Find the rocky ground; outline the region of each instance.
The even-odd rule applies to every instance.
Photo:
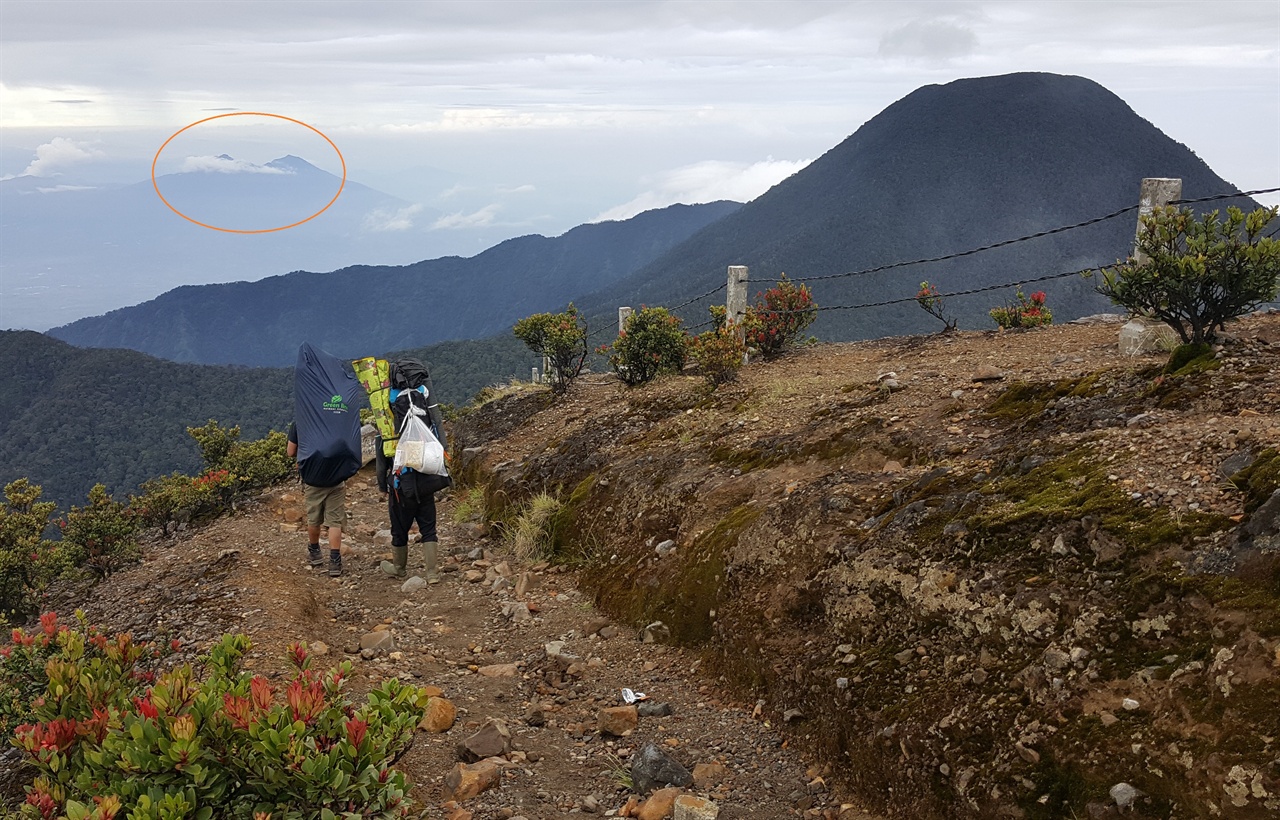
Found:
[[[1268,816],[1280,810],[1275,699],[1280,693],[1280,501],[1272,497],[1280,477],[1280,314],[1262,313],[1233,324],[1214,353],[1179,373],[1162,373],[1168,355],[1121,356],[1116,323],[1105,320],[1010,333],[974,332],[819,346],[746,368],[737,382],[708,393],[696,377],[674,378],[629,391],[606,377],[587,377],[558,403],[533,394],[492,402],[464,419],[457,434],[468,453],[468,472],[488,484],[487,507],[497,520],[517,521],[539,492],[558,497],[562,554],[583,559],[582,582],[597,604],[626,624],[665,620],[678,643],[704,648],[718,673],[765,700],[774,715],[796,715],[795,735],[833,765],[836,779],[878,812],[903,817]]]
[[[447,731],[423,731],[399,764],[415,784],[412,795],[427,818],[556,818],[572,815],[671,817],[676,796],[699,797],[717,806],[721,818],[870,817],[842,800],[829,784],[829,769],[797,749],[753,700],[739,701],[702,670],[698,653],[659,644],[643,644],[641,631],[601,616],[578,588],[574,573],[540,563],[520,563],[482,524],[454,521],[452,500],[440,504],[443,583],[408,587],[381,574],[376,563],[389,556],[384,503],[368,469],[349,483],[350,524],[344,575],[336,580],[307,567],[298,488],[284,487],[205,529],[149,545],[144,563],[109,578],[80,602],[94,623],[142,637],[179,638],[184,648],[178,659],[194,657],[224,632],[244,632],[254,641],[245,667],[275,675],[287,674],[284,649],[293,641],[307,641],[320,664],[344,658],[356,663],[356,693],[392,676],[439,688],[457,712]],[[500,759],[500,782],[477,796],[450,803],[444,778],[464,757],[457,746],[495,722],[503,724],[508,740],[490,727],[471,745]],[[682,789],[650,786],[648,796],[629,788],[632,758],[651,743],[686,769],[691,781]],[[624,705],[622,688],[647,695],[637,708]],[[422,557],[414,551],[409,574],[422,567]],[[362,640],[379,648],[361,652]]]
[[[444,583],[408,592],[375,570],[385,551],[385,510],[369,474],[354,479],[347,573],[340,580],[307,570],[296,488],[282,488],[208,528],[150,545],[144,564],[118,574],[79,601],[105,627],[180,638],[191,656],[228,630],[251,635],[250,669],[282,674],[284,649],[294,639],[355,663],[363,687],[394,675],[438,687],[458,712],[447,732],[424,732],[401,762],[417,785],[413,794],[430,817],[667,816],[671,791],[643,805],[626,779],[651,744],[691,771],[684,795],[713,803],[722,818],[833,817],[1268,817],[1280,810],[1280,509],[1280,313],[1234,322],[1214,355],[1178,375],[1161,373],[1166,355],[1121,356],[1115,323],[1104,321],[1008,333],[969,332],[812,347],[745,368],[737,382],[710,392],[692,375],[629,390],[605,375],[587,375],[559,400],[536,390],[513,391],[472,411],[454,426],[460,485],[441,509]],[[445,787],[464,740],[503,752],[495,786],[454,805]],[[531,499],[551,498],[548,554],[520,560],[507,539],[531,518]],[[621,709],[623,687],[648,695],[640,710]]]

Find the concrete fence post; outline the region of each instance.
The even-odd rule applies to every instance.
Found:
[[[551,365],[549,357],[543,355],[542,360],[542,383],[549,383],[549,373]]]
[[[534,366],[531,369],[531,381],[534,385],[540,383],[538,367]]]
[[[1182,180],[1178,178],[1144,178],[1141,183],[1138,218],[1135,238],[1134,259],[1137,264],[1142,265],[1149,261],[1148,257],[1137,249],[1137,238],[1141,236],[1143,217],[1151,214],[1155,208],[1165,206],[1170,202],[1181,197]]]
[[[626,322],[634,312],[633,308],[629,306],[620,306],[618,309],[618,331],[620,335],[624,331]]]
[[[726,320],[733,322],[738,340],[745,342],[745,330],[743,322],[747,309],[747,299],[748,293],[747,282],[749,270],[747,266],[729,266],[727,277],[726,302]],[[744,353],[743,364],[747,363],[748,355]]]
[[[747,310],[747,290],[748,266],[728,266],[726,305],[726,319],[740,326]]]
[[[1122,355],[1131,356],[1154,353],[1167,352],[1177,345],[1178,339],[1169,326],[1148,316],[1136,315],[1119,330],[1119,349]],[[1142,218],[1151,214],[1153,210],[1181,197],[1182,180],[1175,178],[1144,178],[1141,183],[1139,209],[1133,257],[1137,265],[1145,265],[1150,261],[1149,257],[1138,249],[1137,244],[1142,232]]]

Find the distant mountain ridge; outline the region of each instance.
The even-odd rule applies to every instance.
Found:
[[[404,266],[356,266],[329,273],[296,272],[252,282],[180,287],[148,302],[54,328],[50,335],[81,347],[127,347],[174,361],[272,366],[291,364],[301,341],[310,341],[339,356],[353,357],[424,346],[450,339],[480,338],[508,330],[516,320],[532,313],[563,309],[570,300],[627,276],[710,223],[741,207],[738,203],[724,201],[700,205],[676,205],[643,213],[626,221],[582,225],[558,237],[528,236],[507,240],[472,258],[446,257]]]
[[[306,267],[329,270],[357,262],[405,262],[428,257],[439,233],[427,231],[440,212],[393,197],[348,178],[338,199],[321,214],[291,229],[247,235],[201,227],[172,212],[157,193],[185,216],[210,226],[240,230],[279,228],[314,215],[337,193],[342,179],[295,157],[281,157],[260,167],[249,163],[221,162],[238,172],[221,172],[199,164],[193,169],[127,185],[91,185],[69,177],[54,180],[24,176],[0,181],[0,211],[3,215],[4,252],[0,262],[0,327],[46,328],[145,300],[179,285],[260,277]]]
[[[580,305],[602,317],[623,304],[673,304],[724,284],[728,265],[748,265],[754,294],[784,272],[795,278],[832,275],[960,251],[1096,217],[1136,203],[1142,177],[1181,177],[1184,199],[1238,191],[1183,145],[1169,138],[1104,87],[1086,78],[1038,73],[1020,73],[923,87],[894,103],[820,158],[723,220],[714,223],[631,277],[580,301]],[[947,292],[1017,281],[1111,263],[1128,254],[1136,228],[1135,212],[1099,224],[943,263],[907,267],[872,275],[826,279],[811,284],[818,305],[856,305],[914,296],[923,279]],[[823,312],[811,330],[821,339],[846,340],[938,330],[938,323],[910,302],[886,308]],[[1050,307],[1062,320],[1109,308],[1088,282],[1076,276],[1034,286],[1048,293]],[[993,327],[986,310],[1014,296],[1012,288],[951,300],[947,305],[965,327]],[[687,308],[683,315],[696,322],[706,318],[706,306],[720,295]],[[1253,201],[1241,198],[1210,205],[1256,207]]]

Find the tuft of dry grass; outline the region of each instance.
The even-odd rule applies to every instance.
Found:
[[[562,504],[557,498],[543,491],[530,499],[508,529],[508,539],[514,552],[520,560],[527,560],[535,556],[544,557],[553,550],[551,526],[554,516],[561,508]]]

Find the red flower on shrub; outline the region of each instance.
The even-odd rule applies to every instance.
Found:
[[[356,718],[352,718],[346,722],[347,738],[353,747],[359,747],[366,735],[368,725],[366,721]]]
[[[158,719],[159,715],[159,711],[150,698],[150,693],[144,698],[134,698],[134,702],[139,712],[144,718],[151,719]]]
[[[293,720],[309,723],[322,711],[325,705],[325,698],[322,684],[318,681],[312,681],[308,684],[304,684],[303,680],[299,678],[294,680],[288,687],[286,691],[286,698],[291,710]]]
[[[251,679],[250,686],[250,695],[254,708],[259,711],[264,711],[270,708],[273,702],[274,692],[265,678],[256,675]]]

